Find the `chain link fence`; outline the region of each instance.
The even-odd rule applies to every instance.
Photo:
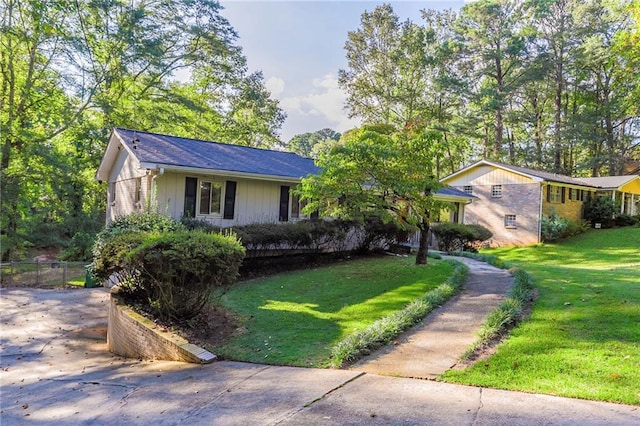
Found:
[[[41,261],[33,261],[13,262],[0,263],[0,282],[1,286],[22,287],[63,287],[71,285],[78,286],[93,286],[92,278],[87,275],[86,268],[89,263],[85,262]]]

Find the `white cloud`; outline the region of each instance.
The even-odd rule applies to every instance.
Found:
[[[265,82],[265,86],[269,91],[273,97],[277,97],[283,93],[285,88],[285,83],[283,79],[276,77],[269,77]]]
[[[328,74],[320,78],[316,78],[312,80],[312,88],[311,93],[299,96],[281,98],[280,106],[287,112],[289,117],[286,121],[296,121],[291,126],[299,129],[306,127],[308,131],[314,131],[320,128],[313,128],[323,121],[327,124],[323,127],[330,127],[336,131],[343,132],[360,124],[357,120],[349,119],[344,108],[346,97],[344,93],[339,87],[337,78],[333,74]]]

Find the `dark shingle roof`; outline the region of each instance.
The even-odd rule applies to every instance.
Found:
[[[468,198],[472,199],[477,197],[455,188],[447,186],[444,186],[437,191],[437,195],[438,194],[446,196],[451,196]]]
[[[262,149],[179,137],[124,129],[115,127],[114,132],[118,134],[124,143],[132,147],[132,140],[137,139],[133,153],[140,162],[153,163],[160,165],[203,169],[208,170],[224,171],[292,178],[301,178],[318,172],[319,168],[315,166],[313,159],[305,158],[294,153]]]

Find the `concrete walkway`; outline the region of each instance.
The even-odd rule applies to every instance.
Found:
[[[399,336],[393,345],[386,346],[352,366],[351,370],[363,371],[369,373],[400,377],[432,379],[453,367],[461,356],[477,338],[476,333],[488,314],[497,307],[513,284],[513,278],[508,272],[479,261],[461,257],[455,259],[466,264],[470,269],[468,281],[463,291],[443,306],[430,313],[421,323]]]
[[[144,361],[120,358],[107,352],[105,343],[108,293],[102,289],[58,290],[23,289],[0,289],[0,424],[5,425],[249,425],[467,425],[538,425],[542,424],[621,425],[640,425],[640,407],[462,386],[430,381],[382,376],[355,371],[306,369],[228,362],[199,365],[160,361]]]

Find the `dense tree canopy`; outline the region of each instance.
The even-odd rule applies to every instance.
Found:
[[[640,63],[638,48],[638,5],[630,0],[481,0],[464,5],[459,12],[423,10],[423,23],[401,22],[389,4],[363,14],[360,28],[349,33],[345,46],[348,68],[340,71],[340,84],[347,94],[347,108],[351,116],[359,117],[366,123],[386,123],[394,126],[438,130],[447,149],[436,170],[438,174],[449,174],[471,159],[480,157],[572,175],[599,175],[619,174],[626,159],[638,157],[640,134],[640,94],[638,90]]]
[[[329,128],[325,128],[320,130],[296,135],[290,139],[290,140],[287,144],[287,148],[289,151],[297,153],[302,156],[311,158],[315,156],[314,152],[315,148],[324,142],[336,141],[340,139],[341,134]]]
[[[316,162],[322,170],[316,175],[302,180],[302,196],[308,203],[304,210],[308,212],[319,211],[325,215],[361,220],[368,214],[373,213],[380,215],[386,220],[395,220],[401,225],[419,229],[422,237],[416,263],[423,264],[427,261],[427,239],[431,215],[439,206],[432,196],[440,186],[434,173],[435,163],[441,145],[437,142],[440,136],[429,131],[406,131],[398,132],[390,125],[366,125],[346,132],[340,140],[323,145]]]
[[[59,245],[79,233],[91,234],[101,223],[104,190],[93,179],[111,127],[118,126],[254,146],[271,147],[280,142],[278,132],[285,115],[266,89],[261,72],[249,74],[241,48],[236,45],[237,36],[231,25],[220,14],[220,5],[212,0],[158,2],[100,1],[89,2],[0,0],[0,131],[2,203],[1,221],[2,255],[16,254],[30,245]],[[189,77],[177,81],[178,72]]]

